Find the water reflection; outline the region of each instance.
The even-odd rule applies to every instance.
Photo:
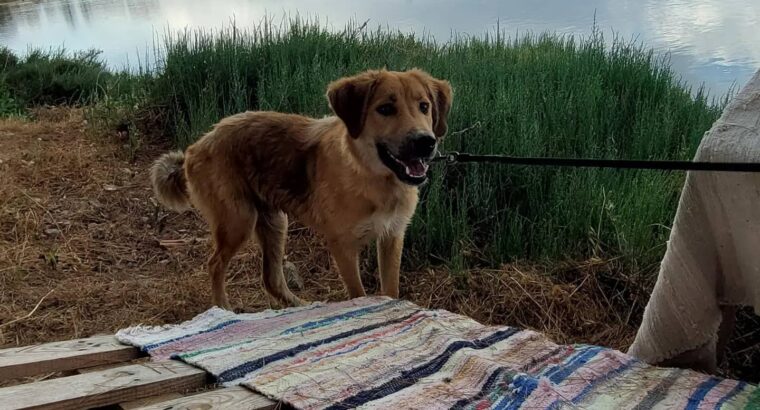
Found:
[[[454,32],[478,35],[495,27],[497,22],[510,34],[547,31],[576,35],[589,35],[594,19],[606,35],[614,31],[625,39],[637,39],[661,52],[669,52],[672,66],[692,85],[704,83],[717,95],[726,92],[733,83],[744,84],[760,64],[760,1],[754,0],[500,0],[384,0],[380,1],[334,0],[328,3],[305,0],[238,0],[216,1],[194,0],[29,0],[25,1],[0,1],[0,42],[20,52],[30,45],[37,47],[64,46],[70,49],[100,48],[109,64],[122,66],[144,53],[152,45],[155,33],[189,27],[219,28],[234,19],[241,26],[260,21],[263,16],[294,14],[319,17],[323,23],[339,28],[351,20],[363,21],[369,19],[372,25],[385,25],[404,31],[424,32],[444,41]]]

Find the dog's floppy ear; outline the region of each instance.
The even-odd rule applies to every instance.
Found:
[[[343,78],[332,83],[328,86],[327,95],[330,106],[333,111],[345,124],[350,135],[354,138],[358,138],[362,131],[366,115],[367,107],[370,101],[377,82],[378,72],[374,71],[368,71],[355,76]]]
[[[437,138],[445,136],[448,130],[447,119],[451,107],[453,96],[453,92],[450,83],[444,80],[433,79],[431,84],[433,99],[434,100],[432,116],[433,116],[433,130]]]

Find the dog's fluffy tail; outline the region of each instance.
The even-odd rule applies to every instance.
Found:
[[[185,157],[183,152],[179,151],[175,151],[164,154],[155,161],[151,169],[150,175],[154,193],[161,204],[170,209],[179,212],[189,209],[190,205],[186,180],[183,167]]]

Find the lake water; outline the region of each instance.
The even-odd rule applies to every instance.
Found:
[[[0,43],[16,51],[25,51],[29,46],[45,48],[63,46],[72,50],[98,48],[111,66],[122,67],[137,60],[151,46],[157,33],[189,27],[220,28],[235,20],[238,26],[251,26],[266,16],[281,18],[289,14],[319,18],[325,24],[339,29],[348,21],[369,21],[370,27],[385,26],[400,30],[429,34],[442,41],[448,40],[453,32],[477,35],[494,30],[497,24],[509,34],[547,31],[576,35],[589,35],[595,21],[607,38],[614,32],[625,39],[636,39],[660,53],[668,53],[673,68],[692,86],[703,84],[715,95],[722,95],[732,87],[743,85],[760,66],[760,0],[381,0],[336,0],[324,1],[302,0],[52,0],[0,1]]]

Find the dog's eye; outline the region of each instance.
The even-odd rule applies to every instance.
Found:
[[[421,102],[419,106],[420,110],[423,114],[427,114],[429,110],[429,103],[425,102]]]
[[[394,105],[390,104],[384,104],[377,107],[376,110],[378,113],[384,116],[390,116],[395,114],[396,113],[396,109]]]

